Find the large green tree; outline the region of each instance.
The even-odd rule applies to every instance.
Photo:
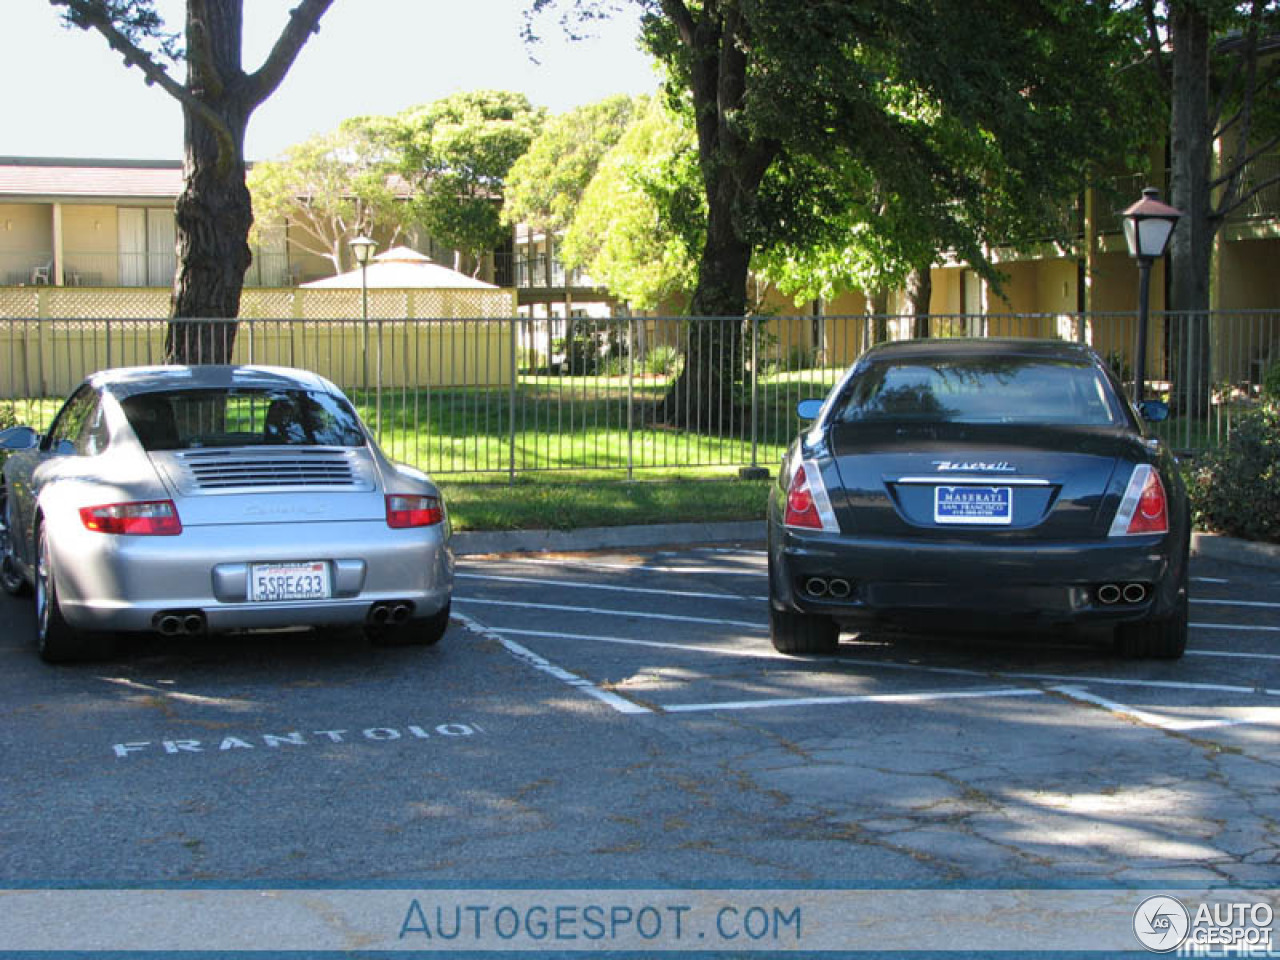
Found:
[[[267,58],[255,71],[245,71],[242,60],[244,0],[187,0],[184,35],[168,31],[152,0],[49,0],[53,6],[65,8],[65,18],[70,25],[99,32],[129,67],[138,67],[147,83],[161,88],[181,104],[184,117],[184,187],[176,206],[178,268],[174,285],[171,313],[174,318],[236,318],[245,274],[252,260],[248,240],[253,217],[250,195],[246,185],[245,135],[251,115],[279,86],[334,0],[298,0]],[[199,325],[170,325],[166,353],[175,362],[224,362],[232,355],[236,324],[225,322]],[[187,67],[184,81],[171,72],[181,65]]]
[[[396,188],[399,158],[394,149],[395,128],[386,118],[355,118],[343,122],[336,131],[319,135],[287,149],[280,159],[255,164],[248,177],[257,228],[289,222],[289,245],[329,261],[336,275],[350,263],[349,241],[362,234],[377,233],[393,242],[412,225],[409,204]]]
[[[1210,285],[1214,239],[1230,216],[1280,180],[1280,173],[1259,174],[1258,158],[1280,148],[1280,57],[1277,53],[1277,36],[1280,32],[1280,0],[1139,0],[1135,8],[1142,14],[1150,60],[1167,98],[1169,114],[1170,200],[1184,214],[1170,241],[1170,309],[1179,312],[1181,355],[1177,359],[1176,377],[1180,401],[1194,413],[1202,412],[1210,380]]]
[[[476,267],[480,256],[501,244],[508,234],[502,220],[502,203],[506,181],[513,165],[528,150],[544,121],[545,109],[532,106],[524,94],[502,91],[476,91],[462,93],[403,112],[397,117],[401,171],[415,191],[414,206],[417,219],[434,238],[459,251],[458,268],[464,267],[461,258],[468,254]]]
[[[695,280],[699,235],[705,216],[697,186],[697,167],[692,132],[657,100],[647,100],[619,140],[601,160],[574,209],[563,238],[562,256],[567,266],[585,268],[592,278],[638,309],[652,309],[691,288]]]
[[[570,225],[583,194],[595,175],[603,158],[621,138],[645,101],[622,94],[579,107],[548,119],[528,149],[513,165],[506,182],[503,217],[508,225],[523,224],[538,230],[560,232]]]
[[[981,264],[993,221],[988,212],[1008,198],[1045,200],[1067,180],[1064,171],[1079,172],[1099,130],[1113,58],[1097,28],[1107,5],[1078,0],[831,0],[633,0],[642,10],[644,43],[666,68],[670,100],[686,109],[695,133],[707,217],[691,311],[696,316],[743,316],[753,255],[788,245],[796,247],[848,214],[850,195],[840,179],[855,171],[872,192],[858,200],[868,222],[883,218],[883,203],[904,204],[928,225],[910,227],[913,241],[931,236]],[[694,338],[677,392],[721,400],[723,420],[741,372],[735,327],[723,323]],[[565,4],[582,16],[601,13],[604,0],[534,0],[534,12]],[[671,409],[689,408],[676,397]]]

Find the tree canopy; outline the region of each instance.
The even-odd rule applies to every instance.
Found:
[[[561,253],[567,267],[583,266],[592,277],[638,309],[653,309],[668,298],[691,289],[696,275],[696,254],[705,215],[697,179],[696,155],[691,132],[656,99],[645,101],[619,141],[604,156],[584,192],[565,233]]]
[[[1122,131],[1105,121],[1114,103],[1113,68],[1120,53],[1105,27],[1110,5],[1076,0],[982,0],[965,5],[933,0],[781,0],[765,4],[739,0],[634,0],[643,13],[644,42],[666,69],[669,100],[685,109],[696,134],[700,180],[706,203],[706,224],[693,303],[694,314],[741,314],[752,257],[801,289],[901,275],[911,261],[951,249],[986,269],[985,247],[1044,221],[1045,211],[1084,185],[1086,170],[1079,157],[1111,153]],[[609,5],[600,0],[534,0],[535,12],[558,6],[583,16],[600,15]],[[803,276],[806,257],[818,273]],[[813,239],[829,240],[824,251]]]
[[[532,106],[524,94],[501,91],[465,92],[406,111],[395,117],[401,172],[414,191],[413,205],[417,219],[434,238],[462,252],[476,257],[502,243],[507,234],[502,221],[502,200],[507,178],[515,162],[527,151],[542,125],[546,110]]]
[[[247,181],[253,198],[256,230],[289,220],[291,244],[308,253],[329,260],[336,275],[348,265],[349,241],[359,235],[380,234],[390,244],[411,225],[408,203],[398,190],[398,155],[394,151],[394,128],[383,118],[354,118],[343,122],[336,131],[319,135],[287,149],[281,159],[254,164]]]
[[[579,202],[605,156],[621,138],[645,101],[623,95],[619,95],[573,109],[563,114],[549,118],[526,152],[512,166],[506,185],[503,216],[508,224],[525,224],[535,229],[558,232],[569,227]]]

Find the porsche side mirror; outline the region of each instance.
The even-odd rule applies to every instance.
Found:
[[[822,408],[824,401],[821,399],[808,399],[800,401],[797,405],[796,410],[798,417],[804,420],[813,420],[817,418]]]

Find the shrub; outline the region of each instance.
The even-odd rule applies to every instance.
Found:
[[[1192,467],[1189,487],[1195,519],[1198,525],[1222,534],[1253,540],[1280,543],[1280,400],[1272,399],[1241,416],[1235,423],[1228,444],[1220,450],[1209,453]]]
[[[644,369],[646,373],[659,376],[673,376],[677,371],[680,359],[680,354],[676,347],[669,345],[660,345],[650,349],[644,360]]]
[[[1269,367],[1263,378],[1262,385],[1262,395],[1265,399],[1274,403],[1280,402],[1280,359]]]

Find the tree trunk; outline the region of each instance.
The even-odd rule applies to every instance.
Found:
[[[738,117],[747,98],[749,30],[737,3],[693,7],[677,0],[662,0],[663,11],[672,18],[688,57],[690,90],[693,100],[700,172],[707,203],[707,232],[699,263],[697,283],[689,312],[699,319],[691,321],[684,368],[658,408],[658,418],[668,423],[721,433],[733,432],[745,366],[742,347],[752,246],[741,227],[754,204],[761,183],[778,150],[778,144],[756,132],[743,128]]]
[[[869,346],[889,341],[888,308],[888,292],[882,289],[873,293],[864,293],[865,311],[868,318],[868,326],[870,342]]]
[[[727,185],[721,185],[709,210],[707,239],[699,262],[698,279],[691,306],[685,362],[682,370],[663,401],[658,416],[662,421],[720,435],[733,432],[745,368],[743,332],[751,251],[749,244],[738,235],[731,220],[734,205]]]
[[[925,265],[911,271],[906,280],[906,298],[907,312],[912,316],[912,336],[916,338],[928,338],[930,334],[930,304],[932,293],[931,265]]]
[[[245,182],[243,142],[247,119],[228,109],[227,126],[238,135],[233,163],[225,161],[219,139],[201,119],[186,112],[185,186],[176,207],[178,269],[173,296],[173,310],[166,343],[166,355],[169,362],[184,364],[207,364],[232,362],[243,279],[252,259],[247,237],[253,220],[250,195]]]
[[[1211,263],[1214,230],[1211,218],[1210,176],[1212,156],[1212,136],[1209,101],[1210,24],[1207,16],[1192,2],[1170,3],[1170,35],[1172,43],[1171,151],[1172,161],[1171,204],[1184,213],[1171,238],[1170,259],[1171,278],[1169,308],[1178,315],[1172,318],[1174,361],[1174,398],[1176,407],[1189,415],[1202,416],[1207,412],[1211,371],[1209,316]]]
[[[244,21],[241,0],[187,4],[188,72],[186,87],[193,99],[184,103],[184,189],[176,204],[177,264],[172,297],[172,317],[166,337],[166,360],[182,364],[230,363],[234,348],[242,285],[252,258],[247,240],[253,218],[250,195],[246,185],[243,147],[248,118],[256,103],[239,79]]]

